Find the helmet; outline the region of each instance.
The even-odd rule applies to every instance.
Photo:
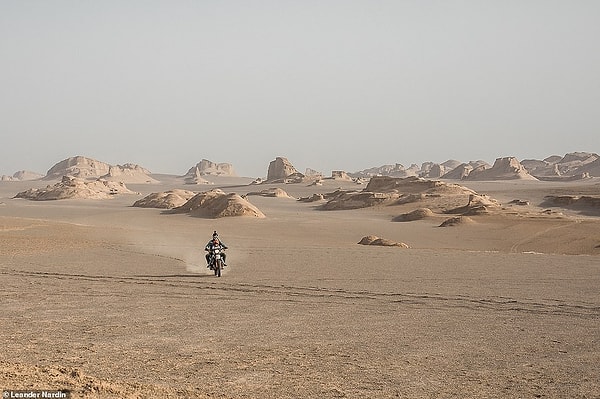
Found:
[[[215,238],[218,238],[218,234],[216,230],[213,232],[212,238],[213,236],[213,240]]]

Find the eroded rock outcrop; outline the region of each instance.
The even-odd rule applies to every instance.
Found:
[[[477,161],[471,161],[467,163],[462,163],[457,165],[448,172],[441,176],[442,179],[461,180],[466,179],[469,174],[474,170],[484,170],[492,167],[486,161],[479,160]]]
[[[177,190],[171,190],[164,192],[152,193],[134,203],[133,207],[168,209],[176,208],[184,204],[197,193],[185,190]]]
[[[111,165],[94,159],[82,156],[74,156],[76,157],[71,157],[57,163],[49,169],[44,179],[49,180],[61,179],[64,176],[69,176],[87,179],[96,179],[109,173]]]
[[[512,180],[516,179],[533,180],[538,180],[530,174],[516,158],[512,157],[505,157],[503,158],[497,158],[494,164],[491,168],[483,169],[475,169],[468,174],[464,179],[473,181],[474,180],[482,181],[487,180]]]
[[[250,192],[245,196],[261,196],[265,197],[282,198],[293,198],[293,197],[289,195],[286,191],[280,188],[269,188],[271,189],[267,189],[257,192]]]
[[[501,210],[501,204],[496,200],[486,195],[476,194],[478,193],[474,193],[469,195],[468,202],[466,205],[451,209],[446,211],[446,213],[453,214],[460,214],[464,216],[483,215],[497,212]]]
[[[178,207],[172,209],[167,213],[187,213],[194,217],[215,218],[238,216],[246,216],[260,218],[266,217],[258,208],[236,193],[226,193],[219,189],[215,189],[209,191],[200,193],[191,198],[184,204]]]
[[[559,207],[572,210],[580,213],[584,215],[596,216],[600,215],[600,196],[589,196],[567,195],[561,195],[559,196],[546,196],[543,203],[540,205],[548,207]]]
[[[134,184],[150,184],[159,183],[159,181],[148,175],[152,172],[136,164],[127,163],[123,165],[110,165],[108,173],[99,178],[111,181],[117,181]]]
[[[362,238],[357,244],[364,245],[385,246],[389,246],[405,248],[409,248],[409,246],[402,242],[397,242],[386,239],[381,238],[373,235],[369,235]]]
[[[198,175],[199,176],[228,176],[235,177],[236,175],[234,169],[232,165],[228,163],[216,163],[206,159],[202,159],[201,161],[191,168],[188,171],[184,176],[184,178],[194,178]]]
[[[320,206],[320,209],[325,210],[342,210],[357,209],[386,204],[390,204],[397,200],[400,196],[396,193],[385,193],[365,191],[360,192],[350,191],[341,191],[335,195],[328,195],[328,202]]]
[[[344,171],[336,170],[338,171],[332,171],[331,179],[335,180],[348,181],[352,181],[353,179]]]
[[[137,164],[127,163],[123,165],[113,165],[83,156],[74,156],[66,159],[55,164],[47,173],[43,180],[51,180],[60,179],[64,176],[69,176],[88,180],[103,179],[109,181],[138,184],[151,183],[157,183],[159,182],[150,176],[151,172]]]
[[[14,198],[21,198],[39,201],[69,199],[107,199],[119,194],[136,194],[127,188],[123,182],[118,182],[108,181],[104,179],[98,179],[94,181],[87,181],[83,179],[69,176],[63,176],[62,180],[54,185],[41,189],[31,189],[17,194]]]
[[[419,208],[412,211],[395,217],[395,218],[391,219],[396,222],[406,222],[411,221],[422,220],[431,217],[435,215],[431,209],[427,208]]]
[[[185,184],[196,185],[207,185],[212,184],[212,183],[202,177],[202,174],[199,168],[200,167],[196,167],[194,168],[193,169],[193,173],[191,169],[184,177],[184,180]]]
[[[340,190],[326,195],[327,203],[322,205],[320,209],[327,210],[332,210],[355,209],[381,205],[396,205],[406,203],[415,202],[429,198],[447,196],[459,197],[465,199],[474,194],[474,191],[462,186],[433,180],[428,180],[416,177],[400,178],[396,178],[385,176],[376,176],[371,178],[366,188],[361,191],[344,191]]]
[[[292,164],[285,158],[281,157],[277,157],[275,160],[271,161],[268,168],[267,179],[269,181],[288,178],[290,176],[296,174],[300,174]]]
[[[447,219],[440,224],[439,227],[450,227],[462,225],[466,224],[470,224],[474,223],[473,219],[467,216],[455,216],[457,217],[452,217],[448,219]]]
[[[0,181],[23,181],[36,180],[40,179],[44,177],[45,176],[34,172],[23,170],[16,172],[11,176],[4,175],[0,176]]]

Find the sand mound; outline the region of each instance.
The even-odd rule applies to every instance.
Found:
[[[269,188],[271,189],[266,189],[259,192],[251,192],[245,195],[248,196],[253,196],[251,195],[258,196],[268,197],[283,198],[295,198],[291,196],[288,193],[282,189],[278,188]]]
[[[42,189],[31,189],[17,194],[14,198],[21,198],[39,201],[49,200],[72,199],[106,199],[118,194],[136,194],[125,187],[125,184],[121,182],[113,182],[102,179],[98,179],[90,182],[81,179],[68,176],[64,176],[60,182]]]
[[[377,237],[377,236],[370,235],[362,238],[357,244],[365,245],[386,246],[392,246],[405,248],[409,248],[409,246],[402,242],[397,242]]]
[[[210,218],[217,218],[235,216],[248,216],[260,218],[266,217],[260,210],[238,194],[233,193],[227,194],[218,188],[207,192],[197,194],[181,206],[171,209],[168,213],[188,213],[192,216]]]
[[[445,227],[458,226],[458,225],[474,223],[473,219],[472,219],[467,216],[456,216],[458,217],[453,217],[445,220],[445,221],[441,223],[439,227]]]
[[[420,220],[424,219],[428,217],[434,216],[434,213],[428,208],[420,208],[415,210],[408,213],[403,214],[393,218],[393,221],[398,222],[403,222]]]
[[[136,207],[170,209],[175,208],[183,205],[197,193],[185,190],[171,190],[169,191],[150,194],[134,203],[133,206]]]

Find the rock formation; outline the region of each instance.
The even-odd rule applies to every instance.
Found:
[[[325,195],[316,193],[312,195],[307,197],[302,197],[298,199],[298,201],[303,202],[313,202],[320,201],[324,200],[324,196]]]
[[[576,168],[573,173],[574,176],[589,177],[600,177],[600,156],[593,161],[583,164]]]
[[[470,165],[468,164],[464,164],[459,161],[455,160],[448,160],[440,164],[430,162],[426,162],[422,164],[421,169],[418,174],[419,177],[426,178],[449,178],[442,176],[446,175],[458,167],[462,165]],[[469,167],[469,173],[473,168],[474,167]],[[459,179],[463,177],[461,176]]]
[[[286,191],[280,188],[269,188],[271,189],[266,189],[259,192],[250,192],[245,196],[261,196],[265,197],[284,198],[295,198],[291,196],[286,192]]]
[[[478,193],[473,192],[473,194],[469,195],[468,202],[466,205],[454,208],[446,211],[446,213],[453,214],[460,214],[466,216],[488,214],[492,212],[498,212],[501,208],[501,204],[496,200],[486,195],[476,194]]]
[[[93,180],[100,178],[106,180],[127,183],[143,184],[148,183],[158,183],[158,181],[148,175],[152,173],[144,168],[136,164],[128,163],[121,165],[112,165],[93,159],[81,156],[74,156],[66,159],[55,164],[47,173],[43,180],[53,180],[60,179],[64,176],[70,176],[84,179]]]
[[[307,177],[309,177],[319,179],[323,177],[323,173],[310,168],[306,168],[305,175]]]
[[[465,177],[465,180],[476,180],[480,181],[487,180],[511,180],[515,179],[538,180],[530,174],[520,163],[515,157],[505,157],[503,158],[497,158],[492,168],[482,169],[477,168],[470,172],[468,176]]]
[[[184,183],[187,184],[201,185],[212,184],[214,183],[212,183],[202,177],[202,172],[201,172],[199,167],[195,166],[197,167],[193,168],[193,173],[191,169],[185,176],[184,174]]]
[[[417,176],[420,171],[420,169],[417,165],[413,164],[409,168],[405,168],[402,164],[398,163],[392,165],[383,165],[383,166],[366,169],[361,171],[348,174],[354,178],[367,178],[375,176],[404,177]]]
[[[134,203],[133,207],[153,208],[168,209],[179,207],[185,203],[197,193],[190,191],[177,189],[164,192],[152,193]]]
[[[426,178],[439,178],[446,173],[446,168],[440,164],[428,162],[423,164],[419,173],[419,177]]]
[[[259,218],[263,218],[266,216],[256,207],[236,193],[231,193],[227,194],[218,188],[210,191],[200,193],[191,198],[184,204],[178,207],[172,209],[167,213],[189,213],[191,216],[209,218],[215,218],[237,216],[247,216]]]
[[[520,162],[528,171],[532,175],[540,180],[553,180],[562,181],[575,180],[590,177],[600,177],[600,156],[594,153],[580,152],[569,153],[562,157],[555,155],[541,160],[530,159]]]
[[[99,178],[111,181],[117,181],[134,184],[150,184],[159,183],[157,180],[149,176],[150,171],[136,164],[126,163],[128,164],[110,166],[108,173]]]
[[[445,196],[451,196],[454,198],[465,200],[471,195],[476,193],[472,190],[456,184],[451,184],[433,180],[428,180],[415,177],[401,178],[396,178],[385,176],[376,176],[371,178],[366,188],[361,191],[339,191],[332,193],[326,195],[327,203],[323,204],[319,209],[328,210],[357,209],[379,205],[395,205],[419,201],[424,199]]]
[[[393,221],[398,222],[404,222],[420,220],[430,217],[434,216],[434,213],[428,208],[419,208],[415,210],[398,216],[392,219]]]
[[[467,216],[455,216],[457,217],[452,217],[448,219],[447,219],[440,224],[439,227],[449,227],[461,225],[474,223],[473,219]]]
[[[110,169],[110,165],[93,159],[81,156],[74,156],[59,162],[49,169],[43,180],[51,180],[60,179],[64,176],[69,176],[87,179],[95,179],[109,173]]]
[[[199,176],[228,176],[235,177],[236,175],[232,165],[228,163],[217,163],[204,159],[201,160],[201,161],[191,168],[188,171],[184,176],[184,178],[195,178],[196,174],[199,174]]]
[[[486,161],[479,160],[477,161],[471,161],[468,163],[463,163],[458,165],[448,172],[441,176],[442,179],[461,180],[465,180],[472,171],[477,170],[479,171],[484,170],[491,168],[491,164],[490,166]]]
[[[267,181],[271,181],[275,180],[284,179],[292,175],[299,173],[291,163],[285,158],[281,157],[277,157],[276,159],[270,162],[268,169],[267,177]]]
[[[596,216],[600,215],[600,196],[585,196],[563,195],[558,196],[546,196],[543,203],[540,205],[548,207],[559,207],[576,211],[584,215]]]
[[[16,172],[11,176],[4,175],[0,176],[0,181],[23,181],[36,180],[40,179],[44,177],[45,176],[34,172],[23,170]]]
[[[17,194],[14,198],[23,198],[38,201],[68,199],[106,199],[118,194],[136,194],[125,187],[125,183],[108,181],[104,179],[98,179],[94,181],[87,181],[83,179],[69,176],[64,176],[60,182],[42,189],[31,189]]]
[[[352,181],[353,179],[344,171],[332,171],[332,173],[331,177],[333,180]]]
[[[320,209],[325,210],[344,210],[364,208],[379,205],[390,204],[397,200],[400,196],[396,193],[384,193],[364,191],[359,192],[349,191],[340,191],[337,195],[329,196],[327,203],[321,205]]]
[[[397,242],[371,235],[362,238],[357,244],[365,245],[386,246],[392,246],[405,248],[409,248],[409,246],[402,242]]]
[[[415,194],[419,193],[430,194],[464,194],[468,195],[474,193],[474,191],[458,184],[447,183],[436,180],[431,180],[414,177],[402,178],[392,178],[384,176],[378,176],[370,179],[364,191],[379,192],[395,192],[405,194]]]

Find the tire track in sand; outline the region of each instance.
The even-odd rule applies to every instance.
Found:
[[[539,314],[600,319],[600,306],[594,303],[582,302],[568,302],[556,299],[536,299],[490,296],[484,298],[466,295],[446,295],[431,293],[387,292],[308,286],[276,285],[241,283],[232,283],[221,280],[209,279],[211,275],[192,275],[182,274],[158,276],[117,276],[25,271],[10,269],[0,270],[0,275],[13,276],[25,276],[30,278],[68,280],[97,282],[108,281],[122,284],[143,285],[162,287],[168,290],[175,289],[183,296],[187,295],[180,290],[191,292],[200,290],[213,294],[220,294],[233,300],[245,295],[263,295],[265,299],[293,301],[318,301],[352,303],[359,301],[372,302],[391,305],[422,306],[433,308],[464,308],[483,311],[514,312],[523,312]],[[173,292],[164,291],[163,295],[172,296]]]

